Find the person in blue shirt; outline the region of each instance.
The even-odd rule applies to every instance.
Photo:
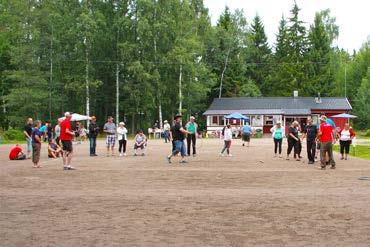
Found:
[[[242,138],[243,142],[242,146],[245,146],[245,143],[247,143],[247,147],[249,147],[250,142],[251,128],[248,122],[245,122],[247,123],[243,126],[242,131]]]

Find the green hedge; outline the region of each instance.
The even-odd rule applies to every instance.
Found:
[[[368,129],[365,133],[366,138],[367,137],[370,137],[370,129]]]
[[[24,141],[25,139],[23,132],[19,130],[13,129],[9,129],[9,130],[2,132],[0,138],[4,141]]]

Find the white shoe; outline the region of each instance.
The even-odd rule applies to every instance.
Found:
[[[232,157],[233,155],[232,154],[228,154],[228,157]]]
[[[222,153],[218,154],[223,157],[224,157],[224,154]]]
[[[121,153],[118,155],[121,157],[124,155]]]

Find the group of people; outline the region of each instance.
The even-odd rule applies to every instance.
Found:
[[[307,124],[303,129],[296,120],[289,126],[287,135],[285,129],[279,121],[270,129],[274,143],[274,156],[282,159],[282,148],[283,138],[286,137],[288,146],[286,160],[290,160],[290,156],[293,150],[294,157],[298,162],[301,158],[302,143],[305,138],[306,140],[308,164],[314,164],[316,158],[316,149],[320,150],[320,155],[321,169],[325,169],[328,164],[334,170],[336,164],[333,157],[333,144],[339,139],[341,158],[347,160],[352,139],[355,137],[355,133],[347,122],[342,129],[337,130],[334,122],[323,115],[320,118],[320,126],[315,125],[312,118],[307,118]],[[165,143],[172,143],[172,149],[170,154],[166,158],[168,163],[172,163],[172,157],[177,156],[181,156],[180,164],[187,163],[185,156],[197,156],[196,144],[198,133],[198,125],[195,121],[195,117],[191,116],[189,121],[183,126],[181,115],[176,115],[174,119],[172,127],[166,119],[164,122],[164,139]],[[73,130],[71,123],[71,114],[67,111],[64,118],[59,119],[55,129],[55,134],[53,138],[46,134],[48,141],[48,157],[53,158],[63,157],[63,170],[73,170],[75,169],[71,164],[73,153],[73,145],[72,141],[75,136],[79,134],[79,129],[84,127]],[[31,158],[35,168],[40,168],[40,154],[43,137],[45,139],[45,133],[53,132],[49,121],[43,127],[40,120],[34,121],[28,117],[24,132],[27,142],[27,151],[26,155],[18,144],[10,151],[9,158],[13,160],[17,160]],[[103,131],[106,135],[106,156],[115,156],[115,143],[118,141],[118,152],[120,157],[127,156],[127,151],[128,131],[125,126],[125,122],[119,122],[118,127],[114,122],[113,117],[109,116],[106,123],[104,124]],[[99,133],[100,129],[96,122],[96,117],[92,116],[90,121],[87,133],[90,144],[90,156],[97,156],[96,151],[96,140]],[[142,130],[138,130],[134,138],[134,156],[140,155],[144,156],[147,145],[147,138]],[[225,150],[228,156],[233,156],[230,152],[231,143],[233,138],[233,133],[231,125],[227,124],[222,131],[222,136],[224,143],[220,155],[224,156]],[[247,122],[241,129],[242,135],[242,146],[249,146],[250,138],[252,134],[252,129]]]
[[[332,169],[335,169],[336,164],[333,157],[333,145],[339,139],[341,159],[347,160],[352,140],[355,136],[355,133],[348,123],[345,124],[343,128],[338,131],[333,121],[324,115],[320,116],[320,126],[314,125],[312,117],[307,119],[307,125],[302,129],[298,122],[294,121],[289,127],[287,137],[288,146],[286,159],[289,160],[292,150],[294,154],[294,158],[298,161],[301,159],[302,141],[306,138],[308,164],[314,164],[316,156],[316,149],[320,150],[320,165],[321,169],[326,169],[326,165],[330,165]],[[280,158],[282,158],[282,143],[285,132],[280,122],[277,122],[275,126],[271,130],[274,143],[274,153],[276,158],[278,152]]]

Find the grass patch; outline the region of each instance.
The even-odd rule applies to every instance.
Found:
[[[356,131],[356,134],[357,138],[366,139],[370,139],[370,134],[369,136],[370,130],[359,130],[361,131]]]
[[[364,159],[370,159],[370,145],[356,145],[356,147],[355,147],[351,145],[350,150],[350,156],[351,156]],[[339,152],[340,150],[340,146],[338,145],[334,145],[334,151]]]

